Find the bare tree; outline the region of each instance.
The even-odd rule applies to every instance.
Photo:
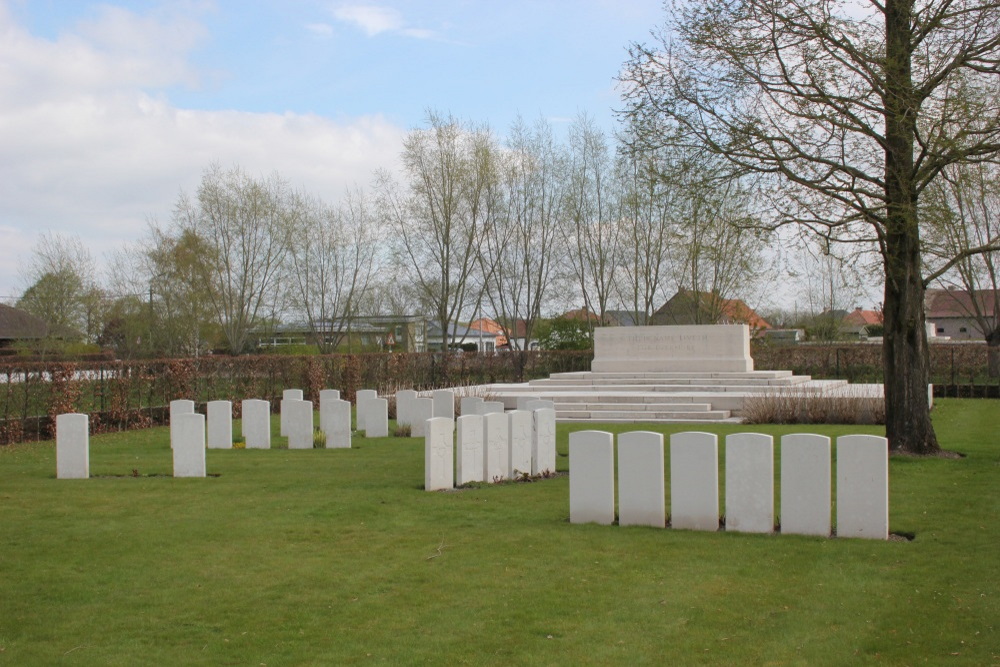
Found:
[[[967,298],[960,300],[988,344],[989,374],[994,377],[1000,375],[1000,250],[971,255],[969,249],[1000,246],[1000,166],[993,164],[975,164],[966,166],[952,165],[942,171],[942,176],[929,191],[932,211],[928,214],[941,217],[941,223],[932,228],[929,238],[929,254],[944,258],[959,257],[950,270],[940,277],[941,285],[962,291]]]
[[[574,123],[570,133],[569,162],[565,200],[563,233],[566,241],[568,267],[583,297],[585,308],[598,316],[598,321],[602,321],[615,290],[615,277],[621,230],[618,218],[618,195],[612,161],[605,136],[588,116],[580,116]]]
[[[474,306],[480,295],[474,281],[479,239],[488,214],[486,192],[486,185],[491,177],[493,141],[487,130],[468,127],[453,118],[429,112],[428,128],[411,131],[404,141],[403,163],[408,181],[405,190],[385,172],[376,175],[381,214],[395,232],[401,278],[413,283],[418,288],[421,300],[431,305],[437,322],[442,330],[444,348],[453,340],[452,328],[463,312]]]
[[[962,258],[956,255],[936,266],[926,266],[922,255],[920,199],[948,165],[986,160],[1000,151],[1000,96],[996,95],[1000,73],[1000,2],[969,0],[870,0],[866,3],[821,0],[677,0],[655,46],[632,45],[622,80],[627,89],[625,114],[642,127],[645,140],[654,145],[676,130],[686,144],[705,148],[726,158],[735,171],[757,173],[761,190],[770,195],[767,210],[772,225],[798,224],[834,241],[877,242],[884,273],[884,367],[888,437],[891,449],[930,454],[940,449],[930,420],[927,390],[929,366],[923,307],[926,286]]]
[[[376,260],[378,246],[372,213],[364,195],[359,192],[348,192],[340,207],[332,207],[317,201],[307,201],[302,220],[289,254],[291,297],[292,306],[304,314],[316,345],[323,354],[335,350],[350,331],[352,318],[356,314],[359,299],[367,289],[377,269]]]
[[[210,286],[210,301],[231,353],[238,354],[245,350],[252,327],[266,315],[274,316],[276,311],[277,281],[290,241],[290,236],[302,215],[301,200],[278,175],[255,179],[236,167],[225,171],[218,165],[213,165],[205,171],[195,202],[181,195],[175,210],[175,222],[183,229],[190,229],[208,244],[214,261],[200,266],[203,283]]]
[[[529,349],[542,307],[553,285],[561,238],[558,232],[560,209],[563,203],[564,159],[547,122],[539,121],[530,128],[519,119],[513,127],[504,153],[496,152],[496,177],[487,183],[491,214],[484,229],[479,246],[479,260],[485,285],[486,298],[506,329],[512,348],[517,349],[517,333],[523,334],[523,349]]]

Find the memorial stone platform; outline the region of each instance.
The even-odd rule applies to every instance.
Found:
[[[464,388],[465,393],[488,396],[510,410],[527,397],[552,401],[559,421],[641,422],[682,422],[740,421],[746,397],[764,394],[788,394],[841,396],[847,391],[880,396],[882,385],[849,385],[845,380],[817,380],[782,370],[754,371],[749,349],[749,329],[744,325],[703,325],[600,328],[595,331],[595,356],[591,371],[554,374],[548,378],[517,384],[494,384]]]

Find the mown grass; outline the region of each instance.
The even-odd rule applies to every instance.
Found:
[[[568,524],[568,477],[432,494],[423,491],[423,443],[416,439],[356,439],[352,450],[209,450],[207,479],[173,479],[165,428],[91,438],[91,480],[56,480],[52,443],[0,447],[0,664],[23,665],[549,664],[1000,664],[1000,441],[1000,403],[941,399],[933,416],[944,447],[967,454],[961,460],[892,458],[890,530],[916,534],[916,540],[891,542],[694,532]],[[582,426],[559,426],[559,468],[566,469],[568,433]],[[809,426],[814,433],[878,432],[871,428]],[[753,426],[753,430],[781,435],[799,428]],[[728,425],[710,428],[721,435],[748,428]]]

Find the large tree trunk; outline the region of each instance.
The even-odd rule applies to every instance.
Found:
[[[884,93],[886,132],[885,180],[887,217],[883,251],[886,281],[884,296],[884,379],[886,410],[886,432],[890,449],[920,454],[932,454],[940,450],[931,421],[928,391],[929,361],[924,314],[924,298],[913,152],[917,106],[912,84],[911,65],[911,28],[913,0],[886,0],[886,89]]]

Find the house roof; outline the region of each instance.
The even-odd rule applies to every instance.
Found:
[[[688,324],[695,323],[695,310],[701,314],[711,316],[717,312],[718,315],[716,323],[746,323],[752,330],[759,331],[770,328],[771,325],[740,299],[727,299],[710,292],[701,292],[681,289],[655,312],[651,319],[651,324]]]
[[[645,313],[640,311],[616,310],[608,310],[605,314],[605,323],[620,326],[638,326],[640,322],[645,321]]]
[[[860,307],[844,316],[842,322],[848,326],[864,327],[865,326],[882,324],[882,316],[880,312],[869,310],[862,310]]]
[[[44,338],[48,333],[48,327],[45,321],[23,310],[0,303],[0,340],[16,340]]]
[[[590,311],[586,307],[568,311],[559,316],[560,318],[568,320],[585,321],[596,321],[600,319],[598,315]]]
[[[954,317],[966,318],[975,316],[976,312],[972,296],[967,290],[951,289],[927,289],[925,296],[925,306],[926,318],[930,320]],[[997,314],[997,303],[1000,298],[1000,290],[981,290],[975,293],[976,300],[980,307],[980,312],[986,316],[991,317]]]

